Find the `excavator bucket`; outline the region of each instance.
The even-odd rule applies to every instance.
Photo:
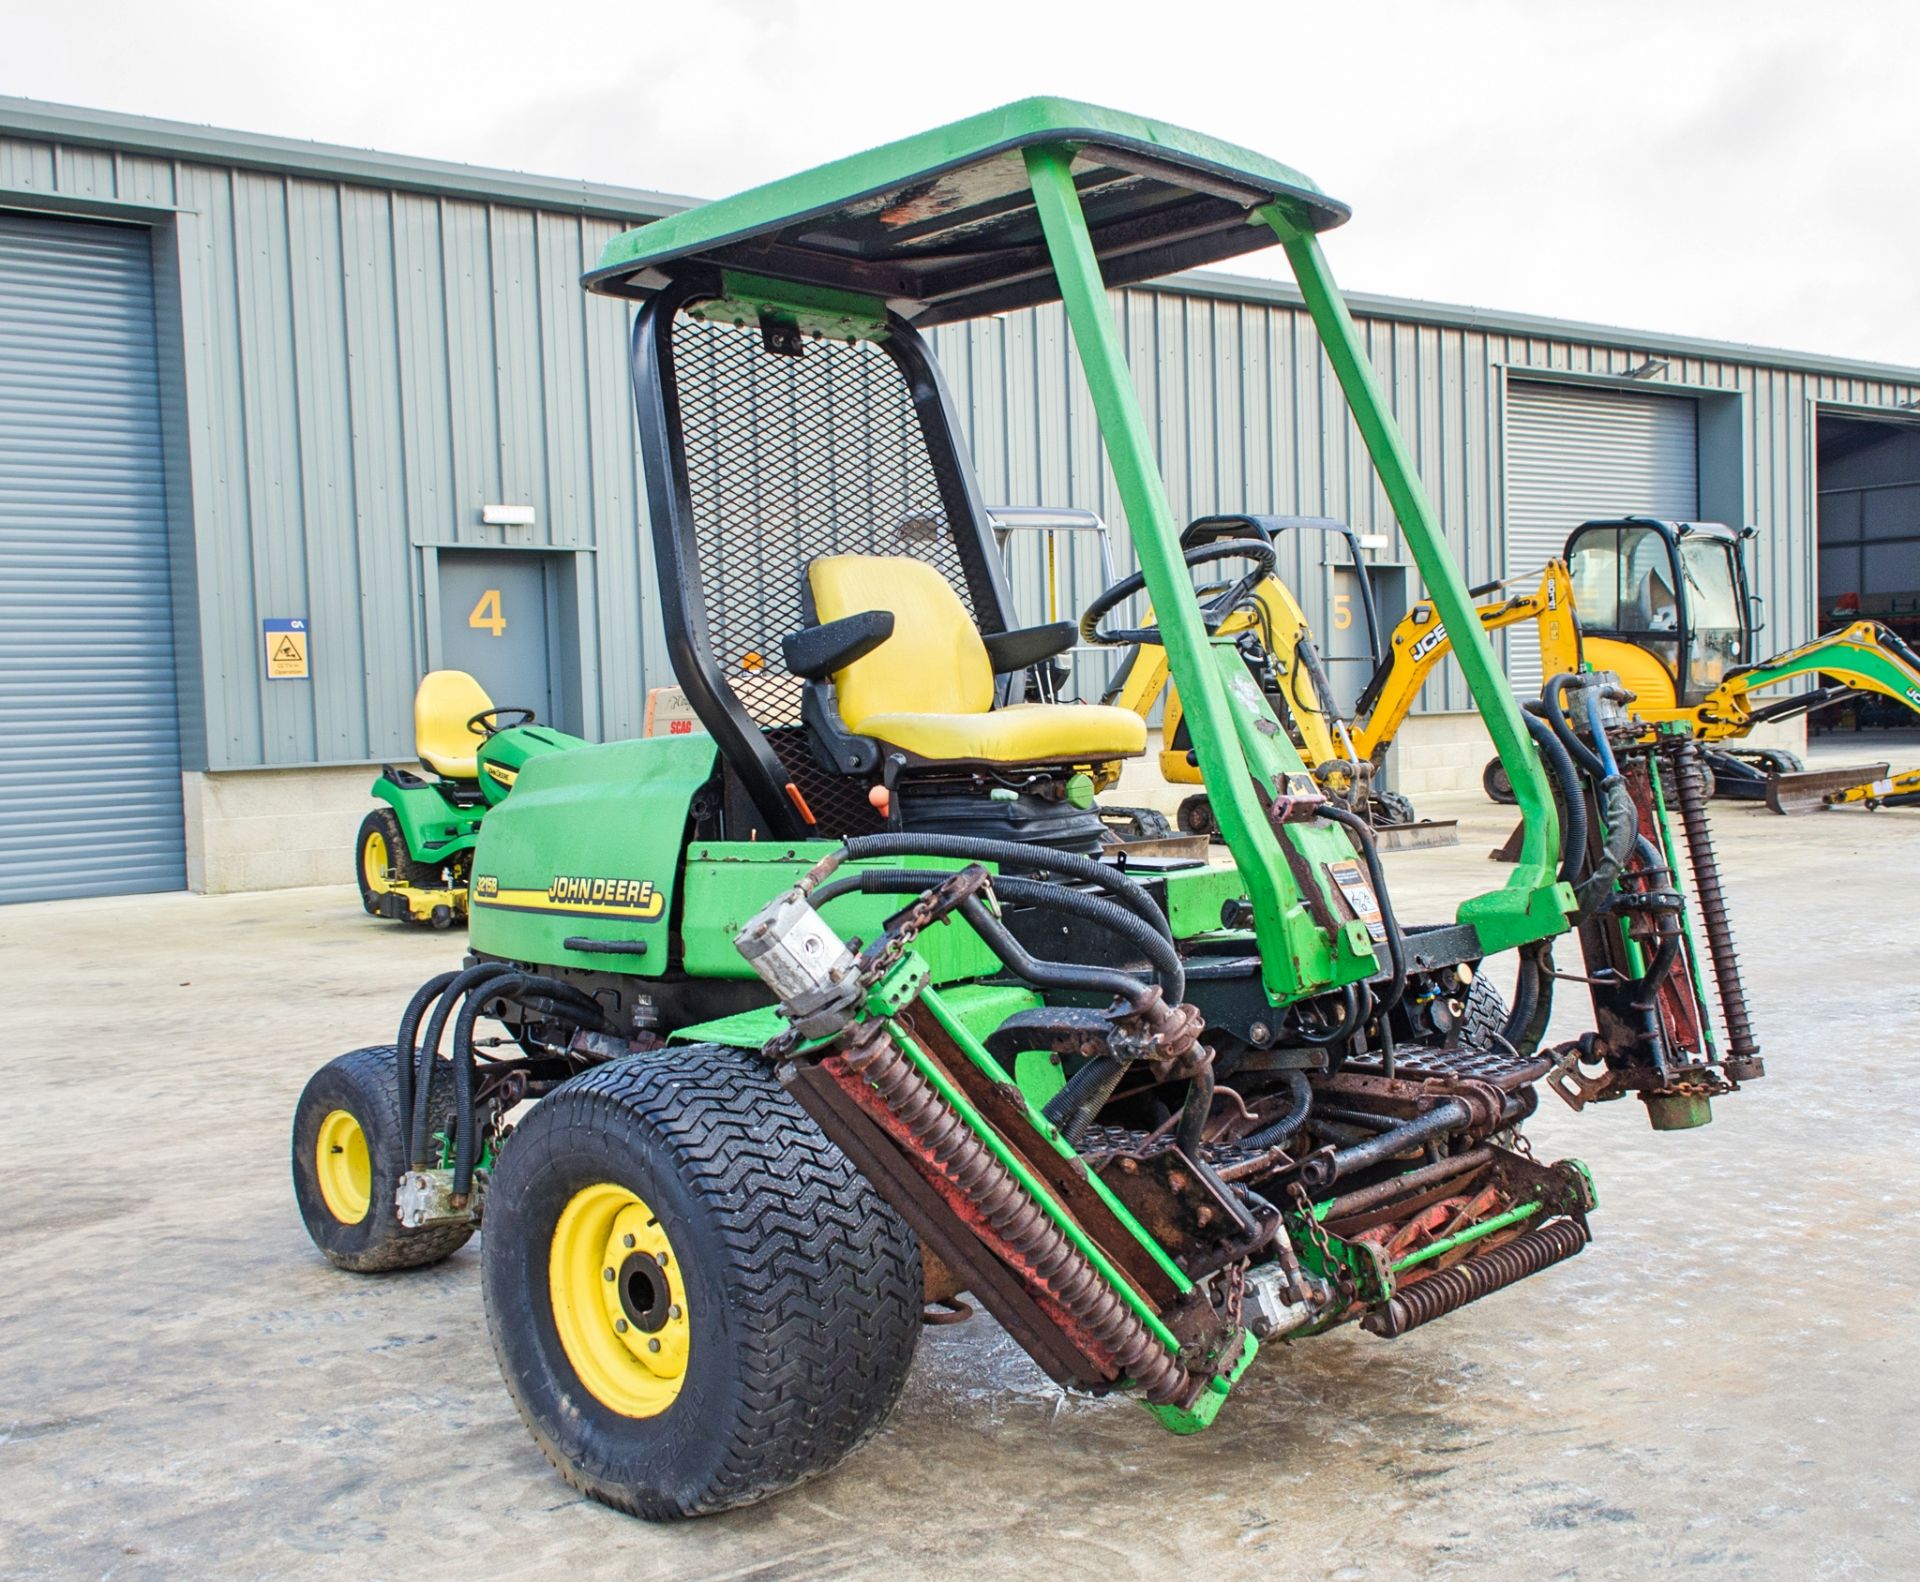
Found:
[[[1816,811],[1832,806],[1848,792],[1888,779],[1890,764],[1882,763],[1770,776],[1766,783],[1765,803],[1775,813],[1787,815]]]

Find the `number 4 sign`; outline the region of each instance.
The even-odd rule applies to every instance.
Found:
[[[470,612],[467,623],[470,628],[487,631],[496,638],[504,634],[507,624],[503,611],[501,591],[497,588],[487,588]]]

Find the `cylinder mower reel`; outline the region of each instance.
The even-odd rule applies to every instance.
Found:
[[[1316,234],[1347,216],[1303,175],[1246,149],[1096,106],[1032,99],[616,236],[588,275],[595,292],[634,298],[632,368],[662,626],[677,683],[701,729],[602,745],[548,743],[510,768],[512,790],[422,793],[453,809],[407,850],[465,876],[468,953],[427,981],[402,1010],[392,1042],[340,1056],[315,1075],[294,1117],[295,1193],[321,1252],[342,1270],[399,1270],[449,1257],[484,1223],[479,1252],[489,1334],[509,1393],[542,1452],[574,1487],[617,1509],[664,1520],[751,1504],[830,1470],[887,1419],[907,1379],[922,1324],[981,1312],[1064,1391],[1129,1395],[1166,1430],[1207,1428],[1267,1343],[1352,1325],[1392,1340],[1582,1253],[1596,1194],[1584,1165],[1536,1159],[1522,1132],[1546,1083],[1577,1106],[1638,1093],[1659,1126],[1760,1075],[1709,827],[1684,795],[1684,854],[1659,795],[1691,743],[1648,738],[1609,677],[1558,674],[1523,712],[1505,680],[1417,479]],[[1112,316],[1108,288],[1238,255],[1268,238],[1285,252],[1523,817],[1517,863],[1446,917],[1402,923],[1365,807],[1366,774],[1317,773],[1258,673],[1260,644],[1234,622],[1272,579],[1272,543],[1228,537],[1216,546],[1225,588],[1195,589]],[[1114,846],[1099,795],[1147,742],[1142,711],[1066,700],[1027,683],[1074,646],[1076,622],[1015,620],[993,527],[925,332],[934,326],[1059,301],[1064,306],[1139,560],[1088,612],[1091,631],[1131,637],[1163,658],[1226,859]],[[1555,943],[1576,933],[1593,1024],[1582,1039],[1542,1048],[1562,975]],[[1102,626],[1132,590],[1151,600],[1151,628]],[[414,790],[395,777],[380,794],[397,817]]]

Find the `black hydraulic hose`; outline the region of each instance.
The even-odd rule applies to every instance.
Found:
[[[455,976],[447,986],[434,1009],[419,1051],[412,1114],[408,1131],[409,1143],[408,1166],[411,1170],[429,1168],[426,1155],[430,1126],[432,1065],[437,1056],[449,1017],[462,997],[476,987],[512,970],[506,963],[485,962],[466,969]]]
[[[1659,938],[1659,943],[1640,980],[1645,987],[1646,997],[1633,1002],[1637,1010],[1650,1011],[1656,1006],[1660,986],[1673,968],[1682,948],[1682,929],[1676,912],[1663,907],[1655,915],[1655,925]],[[1636,836],[1634,850],[1642,865],[1639,876],[1645,876],[1650,884],[1672,886],[1673,876],[1658,848],[1644,834]]]
[[[1608,771],[1605,761],[1574,732],[1567,716],[1565,693],[1568,686],[1580,680],[1572,672],[1562,672],[1547,681],[1543,694],[1546,720],[1570,755],[1598,779],[1607,778]]]
[[[1067,1141],[1077,1147],[1087,1127],[1101,1108],[1108,1102],[1130,1062],[1113,1055],[1102,1055],[1087,1061],[1042,1110],[1043,1118],[1060,1128]]]
[[[1150,990],[1139,978],[1120,970],[1085,966],[1071,966],[1034,959],[976,897],[969,897],[961,902],[961,913],[1008,968],[1024,980],[1040,988],[1084,989],[1116,995],[1137,1006]]]
[[[1361,1017],[1361,1011],[1358,986],[1349,983],[1341,991],[1342,1004],[1339,1018],[1333,1027],[1323,1032],[1314,1032],[1297,1019],[1294,1026],[1293,1036],[1303,1043],[1323,1047],[1338,1043],[1349,1037],[1357,1030]]]
[[[1090,895],[1067,886],[1006,875],[994,878],[995,893],[1008,902],[1065,912],[1091,922],[1137,946],[1158,974],[1164,995],[1170,1003],[1179,1004],[1184,998],[1185,968],[1169,938],[1146,926],[1131,912],[1100,896]],[[863,869],[837,876],[816,888],[809,899],[816,908],[845,893],[888,894],[918,894],[952,878],[951,872],[927,870]]]
[[[1305,1123],[1312,1108],[1313,1099],[1311,1087],[1304,1073],[1296,1070],[1282,1073],[1289,1092],[1289,1108],[1257,1131],[1237,1140],[1237,1146],[1244,1148],[1265,1149],[1281,1145],[1293,1136]]]
[[[1638,811],[1622,777],[1617,773],[1603,781],[1599,788],[1606,839],[1601,855],[1576,890],[1576,923],[1588,920],[1609,896],[1638,836]]]
[[[1143,887],[1120,870],[1078,854],[1014,842],[938,834],[889,833],[849,838],[842,848],[851,859],[886,856],[943,856],[996,864],[1000,867],[1054,872],[1071,876],[1106,890],[1171,943],[1173,938],[1168,920]]]
[[[1562,813],[1560,881],[1576,885],[1584,869],[1587,853],[1588,821],[1584,789],[1573,760],[1543,716],[1544,705],[1533,701],[1527,705],[1521,716],[1559,788]]]
[[[1347,829],[1359,846],[1370,877],[1386,935],[1391,970],[1385,990],[1378,992],[1376,1010],[1382,1017],[1396,1007],[1405,991],[1408,972],[1408,959],[1406,943],[1393,909],[1373,832],[1364,819],[1345,808],[1327,801],[1316,810],[1317,816],[1337,822]]]
[[[411,1127],[415,1081],[414,1063],[417,1056],[416,1043],[420,1023],[428,1008],[459,975],[457,969],[440,973],[420,986],[403,1012],[396,1038],[396,1089],[399,1116],[403,1125]]]

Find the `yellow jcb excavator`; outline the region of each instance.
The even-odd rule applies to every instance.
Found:
[[[1451,640],[1427,598],[1415,602],[1383,642],[1360,547],[1352,528],[1336,519],[1219,514],[1195,520],[1181,536],[1190,560],[1215,543],[1253,539],[1271,546],[1284,533],[1317,532],[1344,539],[1353,568],[1372,671],[1349,719],[1341,707],[1310,623],[1287,585],[1273,574],[1259,578],[1220,631],[1239,634],[1252,671],[1322,788],[1382,825],[1413,824],[1416,812],[1407,797],[1375,784],[1388,748],[1436,666],[1451,652]],[[1146,717],[1165,690],[1160,769],[1173,784],[1200,785],[1177,691],[1169,689],[1166,656],[1158,646],[1136,645],[1104,699]],[[1490,631],[1530,620],[1539,626],[1543,651],[1578,653],[1566,566],[1557,561],[1544,568],[1536,589],[1478,607],[1481,625]],[[1176,821],[1190,833],[1212,833],[1215,824],[1204,790],[1183,800]],[[1470,590],[1476,599],[1500,592],[1506,584],[1495,581]]]

